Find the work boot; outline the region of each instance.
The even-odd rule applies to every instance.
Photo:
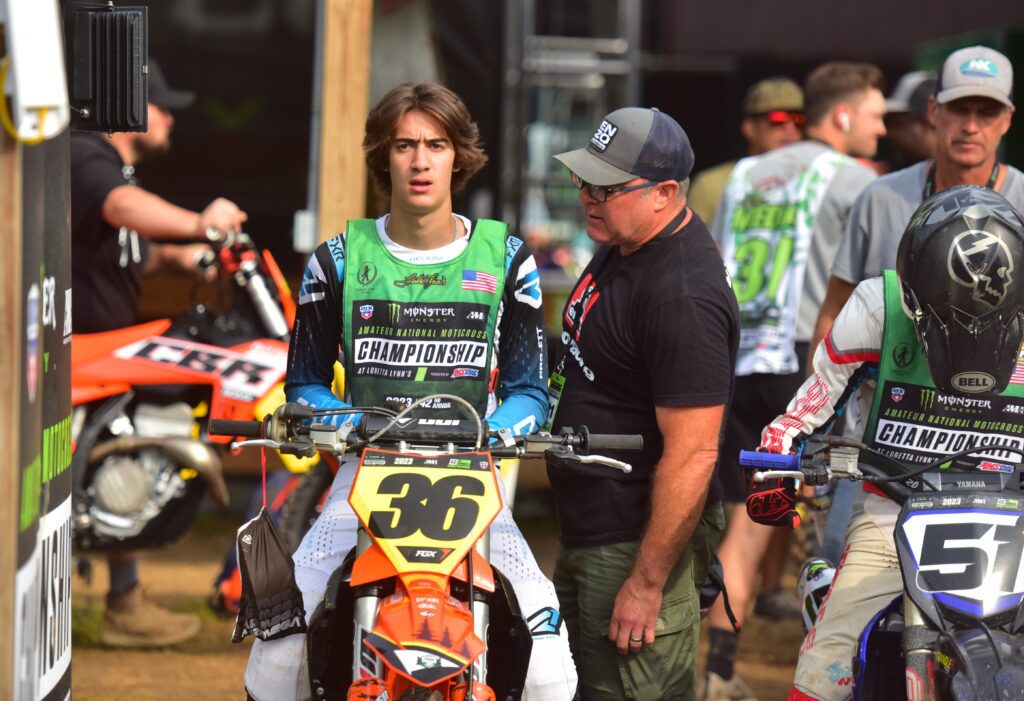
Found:
[[[195,636],[201,628],[200,619],[195,615],[174,613],[159,606],[150,600],[139,583],[127,592],[107,594],[101,639],[103,644],[114,647],[125,647],[148,648],[168,646],[183,642]]]
[[[699,697],[701,701],[757,701],[756,697],[736,673],[728,682],[714,672],[707,672],[704,681],[703,693]]]

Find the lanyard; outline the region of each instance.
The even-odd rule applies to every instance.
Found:
[[[687,208],[683,207],[678,215],[660,232],[632,255],[624,257],[611,247],[601,247],[587,269],[593,268],[589,284],[596,291],[607,290],[612,281],[628,268],[632,262],[647,254],[655,247],[650,244],[666,239],[678,231],[688,212]],[[543,428],[549,432],[552,428],[553,422],[565,385],[565,367],[570,345],[574,342],[570,333],[570,341],[561,343],[561,349],[548,383],[549,403],[549,412]],[[566,306],[572,304],[579,289],[580,282],[576,282]],[[611,270],[606,270],[613,255],[618,257]],[[582,324],[584,311],[581,307],[580,317],[576,324]]]
[[[933,161],[929,168],[923,192],[923,200],[926,200],[935,194],[935,162]],[[995,189],[995,185],[999,175],[1000,164],[998,159],[994,164],[988,183],[984,186],[990,189]]]

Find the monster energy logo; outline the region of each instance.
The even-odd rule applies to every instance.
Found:
[[[931,410],[934,406],[936,395],[935,390],[927,389],[921,389],[921,408],[925,411]]]
[[[393,325],[397,325],[399,322],[401,309],[401,305],[397,303],[389,303],[388,307],[390,323]]]

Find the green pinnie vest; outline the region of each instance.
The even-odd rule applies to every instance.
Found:
[[[947,394],[938,390],[933,381],[912,322],[903,308],[901,286],[895,271],[887,270],[884,274],[884,328],[879,360],[877,385],[864,434],[864,443],[911,468],[974,445],[993,445],[993,449],[982,456],[969,456],[956,461],[956,467],[1006,472],[1007,464],[1017,462],[1020,458],[1011,452],[998,450],[997,445],[1024,446],[1024,384],[1024,373],[1019,355],[1018,369],[1005,390],[1000,395],[960,393]]]
[[[454,394],[468,401],[484,416],[488,408],[491,358],[499,305],[505,283],[506,225],[493,220],[477,220],[465,250],[453,260],[436,264],[411,264],[394,257],[381,241],[372,219],[348,221],[346,237],[346,260],[343,288],[343,353],[348,395],[353,406],[378,406],[387,401],[408,404],[424,396],[437,393]],[[451,409],[449,401],[425,405],[426,411]]]

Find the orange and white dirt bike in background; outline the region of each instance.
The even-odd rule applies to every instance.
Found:
[[[85,551],[127,550],[160,546],[181,537],[190,526],[204,490],[222,507],[228,500],[219,453],[207,443],[226,445],[229,439],[206,434],[209,413],[242,420],[259,417],[282,402],[290,328],[296,311],[284,278],[269,251],[259,252],[247,234],[236,234],[219,243],[215,254],[221,281],[235,290],[232,301],[219,313],[206,304],[193,304],[184,316],[106,332],[72,335],[73,530],[76,546]]]
[[[318,410],[287,403],[260,424],[211,420],[211,431],[254,438],[236,445],[277,448],[282,452],[308,456],[319,450],[340,457],[348,452],[361,457],[348,500],[360,522],[356,546],[330,578],[324,597],[309,621],[306,645],[311,695],[318,701],[356,701],[386,699],[392,701],[517,701],[522,695],[532,647],[531,634],[508,579],[490,563],[489,526],[503,507],[495,458],[539,457],[552,453],[564,461],[595,463],[629,472],[630,465],[587,453],[594,449],[641,449],[641,436],[603,436],[566,430],[558,435],[513,436],[507,431],[492,431],[477,417],[471,420],[405,417],[420,403],[436,398],[463,401],[449,395],[435,395],[421,399],[399,414],[383,408],[369,408],[356,426],[338,428],[317,422],[318,418],[347,410]]]

